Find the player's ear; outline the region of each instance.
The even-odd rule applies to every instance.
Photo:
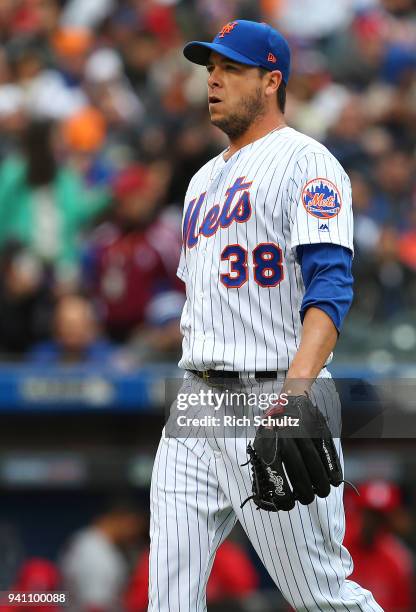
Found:
[[[282,73],[278,70],[268,72],[267,78],[267,82],[265,92],[266,95],[275,97],[281,82],[282,82]]]

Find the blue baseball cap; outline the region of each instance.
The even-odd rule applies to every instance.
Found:
[[[270,71],[277,70],[281,71],[284,83],[287,84],[290,73],[290,48],[285,38],[277,31],[267,24],[245,20],[236,20],[225,25],[211,43],[196,41],[189,42],[184,48],[183,52],[186,58],[195,64],[207,65],[210,54],[213,51],[242,64],[260,67]]]

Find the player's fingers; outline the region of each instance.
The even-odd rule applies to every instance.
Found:
[[[315,495],[311,480],[303,461],[295,439],[287,438],[282,438],[279,442],[282,448],[282,459],[288,476],[292,486],[295,498],[302,504],[306,505],[312,502]]]
[[[297,441],[298,447],[301,453],[305,465],[308,472],[316,494],[320,497],[327,497],[330,492],[330,480],[325,466],[322,461],[319,453],[312,439],[306,438],[299,438]]]

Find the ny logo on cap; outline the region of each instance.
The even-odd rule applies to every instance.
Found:
[[[226,34],[229,34],[238,24],[237,20],[233,22],[230,22],[225,25],[221,30],[218,36],[219,38],[223,38]]]
[[[270,52],[268,55],[268,61],[274,63],[278,62],[277,61],[277,60],[276,56],[272,53]]]

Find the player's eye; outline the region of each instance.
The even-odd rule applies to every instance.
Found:
[[[211,74],[213,71],[214,67],[211,65],[207,65],[206,68],[208,73]]]

